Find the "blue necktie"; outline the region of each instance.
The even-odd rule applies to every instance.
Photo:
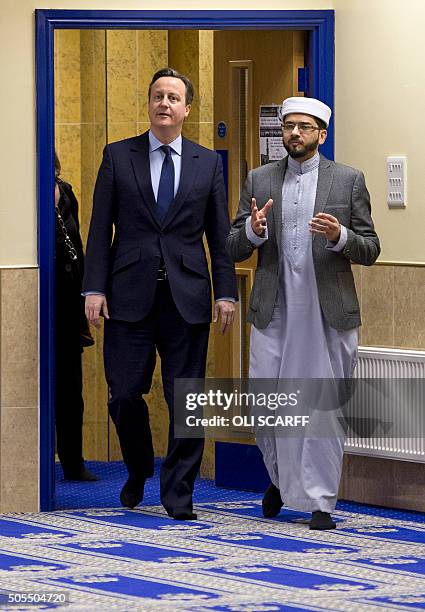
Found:
[[[160,147],[165,154],[162,166],[157,197],[157,212],[159,220],[162,222],[164,219],[170,206],[174,199],[174,165],[171,154],[171,147],[167,145],[164,145]]]

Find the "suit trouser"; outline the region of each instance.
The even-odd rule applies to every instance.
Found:
[[[203,378],[205,373],[209,331],[209,324],[190,324],[184,320],[178,311],[172,297],[168,281],[158,281],[153,307],[148,315],[141,321],[133,323],[111,319],[105,321],[104,351],[105,373],[110,390],[109,411],[116,428],[125,464],[132,479],[140,481],[153,475],[154,465],[154,456],[148,408],[143,396],[150,391],[155,364],[157,348],[161,361],[161,368],[164,396],[168,406],[170,420],[167,455],[161,466],[160,481],[161,502],[168,512],[192,510],[192,496],[195,479],[200,467],[204,443],[203,439],[174,439],[174,378]]]
[[[77,336],[77,341],[58,337],[56,347],[55,411],[57,450],[65,477],[76,477],[83,467],[82,444],[83,417],[84,405],[82,394],[82,357],[79,336]]]

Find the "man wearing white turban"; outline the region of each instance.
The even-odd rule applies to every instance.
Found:
[[[258,248],[258,262],[247,319],[252,323],[250,351],[250,379],[318,379],[332,381],[351,378],[356,363],[360,312],[350,262],[371,266],[379,255],[380,247],[370,214],[370,201],[363,174],[358,170],[331,161],[319,154],[318,147],[326,141],[331,109],[319,100],[303,97],[290,97],[282,105],[283,141],[288,157],[253,170],[246,179],[237,214],[226,244],[233,261],[244,261]],[[257,438],[271,481],[263,499],[263,515],[270,518],[278,515],[283,505],[302,511],[311,512],[310,529],[330,529],[336,526],[331,516],[336,504],[343,457],[344,436],[338,428],[338,411],[315,406],[309,419],[315,421],[319,411],[328,425],[327,434],[315,436],[311,428],[300,435],[281,435],[276,428],[270,428]]]

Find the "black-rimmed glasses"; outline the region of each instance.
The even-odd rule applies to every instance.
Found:
[[[305,134],[311,133],[316,130],[321,130],[321,128],[312,125],[312,124],[300,122],[301,123],[289,122],[285,122],[283,125],[283,131],[287,133],[292,133],[297,126],[299,133],[307,133]]]

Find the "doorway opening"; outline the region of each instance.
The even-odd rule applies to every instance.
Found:
[[[57,146],[65,179],[72,183],[80,201],[82,234],[85,243],[91,211],[91,196],[103,147],[106,143],[139,134],[148,128],[146,109],[148,82],[157,68],[169,65],[188,75],[195,83],[198,101],[182,135],[219,151],[223,157],[228,185],[230,217],[236,212],[239,191],[248,170],[260,165],[259,106],[280,104],[284,97],[301,93],[318,97],[333,107],[333,11],[241,12],[217,16],[213,13],[190,13],[182,20],[151,13],[125,12],[127,23],[122,22],[122,12],[90,12],[90,18],[82,11],[37,11],[37,69],[38,157],[40,299],[40,403],[41,407],[40,504],[42,510],[51,510],[54,506],[54,370],[52,347],[54,343],[54,210],[39,203],[53,201],[53,145]],[[85,458],[107,461],[120,459],[118,440],[107,414],[107,391],[103,376],[101,335],[97,335],[96,346],[87,350],[85,360]],[[210,376],[243,375],[247,365],[247,335],[243,312],[250,287],[253,263],[238,269],[240,308],[233,335],[227,341],[216,337],[211,344],[220,357]],[[164,431],[167,414],[159,381],[153,385],[151,403],[155,403],[156,432]],[[333,157],[333,137],[329,133],[326,156]],[[165,440],[157,435],[156,450],[160,456]]]

